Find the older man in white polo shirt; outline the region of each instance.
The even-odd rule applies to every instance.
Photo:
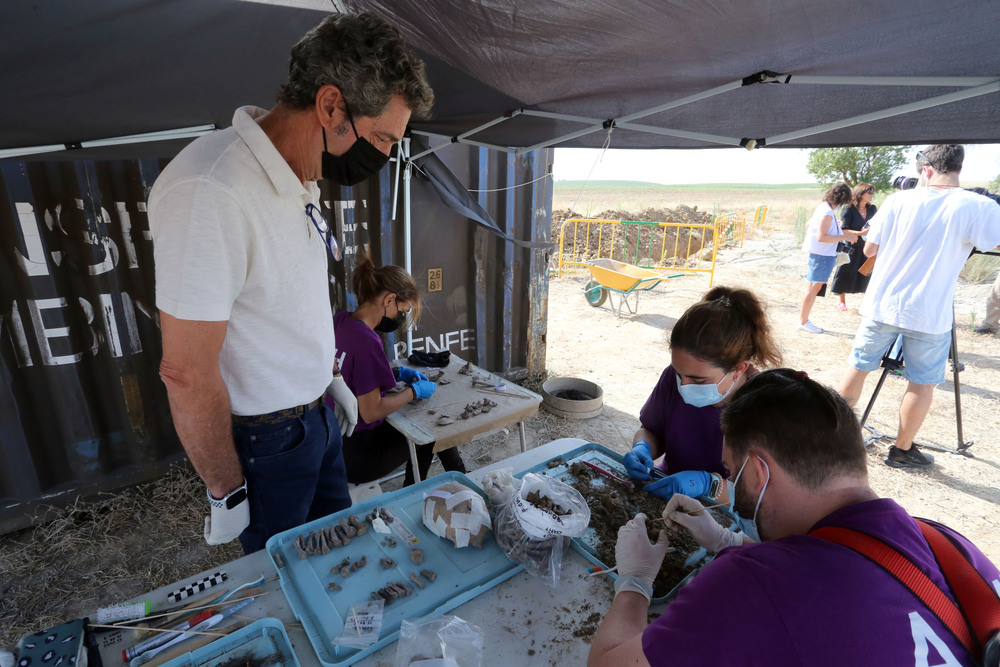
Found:
[[[381,170],[394,143],[402,137],[411,114],[426,115],[433,100],[421,62],[406,48],[400,32],[372,14],[329,16],[293,47],[288,79],[271,111],[247,106],[236,111],[232,127],[195,141],[175,158],[156,181],[149,199],[149,217],[154,239],[157,307],[160,311],[163,346],[160,374],[167,387],[175,427],[187,454],[207,487],[210,513],[205,526],[205,539],[212,545],[239,538],[247,554],[263,547],[270,535],[350,506],[340,438],[357,420],[357,402],[335,369],[335,344],[327,272],[328,231],[318,208],[319,190],[315,182],[324,177],[349,187]],[[343,424],[320,400],[329,387]]]

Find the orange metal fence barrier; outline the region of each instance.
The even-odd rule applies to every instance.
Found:
[[[717,224],[699,224],[570,218],[563,223],[560,229],[558,264],[558,276],[564,266],[587,266],[587,260],[602,258],[614,259],[643,268],[675,274],[680,271],[686,274],[708,273],[711,287],[713,282],[719,234]]]

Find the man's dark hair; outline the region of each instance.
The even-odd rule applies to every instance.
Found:
[[[963,166],[965,151],[963,145],[932,145],[922,149],[919,153],[926,159],[917,158],[918,168],[922,168],[925,164],[929,164],[937,172],[943,174],[951,172],[960,172]]]
[[[353,116],[379,117],[384,111],[393,95],[401,95],[415,118],[427,117],[433,103],[433,93],[426,79],[424,63],[409,50],[400,31],[372,13],[362,13],[357,15],[335,14],[328,17],[310,31],[292,48],[288,81],[281,87],[277,96],[278,101],[300,110],[313,107],[320,86],[332,84],[339,88]]]
[[[824,194],[823,200],[834,208],[851,202],[852,196],[851,188],[847,185],[842,183],[830,187]]]
[[[751,448],[765,451],[800,484],[812,490],[821,490],[832,479],[840,475],[864,474],[867,470],[866,455],[859,422],[852,410],[841,397],[832,390],[808,378],[804,372],[782,368],[762,372],[744,384],[736,393],[721,414],[721,428],[727,445],[733,452],[735,461],[741,461]]]

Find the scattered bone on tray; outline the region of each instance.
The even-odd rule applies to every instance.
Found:
[[[410,558],[413,563],[419,565],[422,563],[424,555],[424,550],[417,548],[412,548]]]
[[[416,573],[409,573],[409,579],[413,581],[420,589],[425,589],[426,585],[420,578]]]
[[[393,548],[397,546],[397,542],[394,537],[386,535],[381,542],[381,545],[388,548]]]
[[[435,425],[442,426],[452,424],[455,422],[450,416],[443,414],[438,417],[439,418],[435,421]]]
[[[335,582],[329,582],[328,586],[328,590],[332,592],[333,591],[338,591],[343,590],[341,586]]]
[[[362,555],[362,557],[351,564],[350,568],[351,572],[353,572],[364,567],[367,563],[367,559],[366,555]]]
[[[425,579],[430,582],[434,582],[437,576],[435,572],[428,569],[422,569],[420,573]]]
[[[546,466],[550,469],[555,468],[562,465],[566,465],[564,459],[560,458],[555,458],[548,462]]]
[[[276,550],[272,555],[275,562],[277,568],[284,568],[285,566],[284,561],[279,553]]]
[[[372,593],[371,594],[372,599],[377,600],[382,599],[386,604],[390,604],[400,597],[405,597],[411,595],[413,591],[405,583],[399,582],[392,582]]]
[[[396,562],[390,558],[384,557],[379,561],[383,569],[388,569],[392,568],[396,566]]]
[[[437,383],[443,378],[444,374],[444,370],[438,370],[436,371],[431,371],[426,374],[427,378],[431,381]]]
[[[470,361],[458,371],[459,374],[471,376],[474,374],[473,367],[471,361]]]

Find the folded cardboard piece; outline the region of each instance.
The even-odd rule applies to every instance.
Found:
[[[874,267],[876,256],[871,256],[858,268],[858,272],[862,275],[869,276],[872,272]]]

